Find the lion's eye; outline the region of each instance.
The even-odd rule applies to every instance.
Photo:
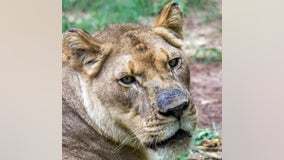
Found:
[[[127,75],[129,76],[126,76],[120,79],[121,82],[125,84],[130,84],[136,82],[136,81],[135,77],[131,76]]]
[[[180,62],[180,58],[175,58],[171,60],[168,62],[169,67],[172,68],[176,67],[179,63]]]

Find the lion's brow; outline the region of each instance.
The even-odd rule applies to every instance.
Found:
[[[160,48],[160,53],[159,51],[158,58],[156,59],[165,60],[165,61],[169,60],[169,53],[166,49],[162,48]]]

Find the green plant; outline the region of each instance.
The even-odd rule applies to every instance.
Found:
[[[213,121],[212,125],[212,129],[204,128],[196,128],[196,130],[192,140],[192,143],[191,148],[195,149],[197,145],[198,146],[202,145],[202,140],[204,139],[208,140],[213,139],[220,139],[220,136],[218,132],[219,127],[218,129]],[[193,153],[190,149],[187,153],[182,154],[178,156],[173,160],[187,160],[190,153],[192,154]],[[164,160],[170,160],[166,157],[165,157],[161,159]],[[219,133],[221,130],[220,128]]]
[[[197,128],[196,131],[196,133],[194,137],[193,138],[193,145],[198,146],[202,145],[202,140],[204,139],[208,140],[215,139],[219,139],[220,137],[219,133],[217,131],[217,126],[216,128],[215,123],[212,123],[212,129]]]
[[[212,61],[216,62],[221,61],[222,61],[222,52],[216,48],[199,48],[192,57],[192,60],[195,61],[199,61],[207,63],[207,64],[211,62]]]

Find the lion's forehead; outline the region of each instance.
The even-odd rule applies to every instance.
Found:
[[[138,53],[124,52],[124,54],[120,54],[114,57],[114,58],[116,62],[115,70],[115,74],[120,74],[118,73],[124,72],[135,75],[144,75],[151,72],[160,73],[167,72],[167,68],[166,67],[167,63],[175,54],[171,53],[165,49],[161,48],[157,49],[150,49],[144,53],[142,54]]]
[[[136,74],[142,74],[146,71],[154,70],[159,71],[165,71],[167,62],[171,59],[181,56],[182,50],[173,46],[167,42],[162,38],[150,32],[149,33],[137,32],[137,34],[133,34],[137,31],[134,32],[126,33],[122,38],[120,43],[116,44],[115,45],[113,56],[117,64],[116,68],[120,69],[127,68],[129,73]]]

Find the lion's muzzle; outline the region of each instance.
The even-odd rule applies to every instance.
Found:
[[[187,97],[184,93],[177,89],[165,89],[167,90],[162,90],[158,95],[158,112],[163,115],[166,116],[173,116],[177,118],[179,120],[184,110],[188,107],[189,103],[189,101]]]

